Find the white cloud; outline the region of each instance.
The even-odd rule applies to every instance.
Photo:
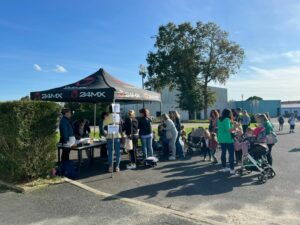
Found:
[[[43,70],[40,65],[36,64],[33,65],[34,70],[39,71],[37,72],[42,72]]]
[[[282,54],[284,56],[291,60],[292,62],[299,63],[300,61],[300,50],[296,50],[294,51],[289,51]]]
[[[272,69],[268,69],[256,67],[249,67],[253,74],[249,75],[245,76],[243,74],[237,75],[235,79],[230,79],[226,86],[228,89],[229,95],[229,99],[234,99],[239,100],[241,95],[244,94],[245,98],[255,95],[260,96],[265,99],[295,100],[300,100],[300,91],[299,87],[300,81],[300,66],[293,66],[289,67],[283,67]]]
[[[53,70],[58,73],[63,73],[67,72],[66,68],[64,68],[64,67],[60,65],[56,65],[55,69]]]

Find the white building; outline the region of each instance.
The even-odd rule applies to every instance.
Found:
[[[190,112],[177,108],[178,105],[177,100],[177,94],[180,93],[176,90],[171,91],[170,92],[168,88],[166,88],[161,91],[161,96],[162,100],[161,104],[156,102],[145,102],[145,108],[146,108],[150,109],[151,115],[155,117],[159,115],[159,112],[163,113],[167,113],[170,111],[175,111],[175,110],[179,112],[181,116],[181,119],[184,120],[194,119],[194,115],[193,114],[191,119],[189,113]],[[209,88],[210,90],[216,93],[216,101],[214,105],[208,109],[208,113],[211,109],[217,109],[221,111],[225,108],[229,107],[228,106],[228,99],[227,90],[226,88],[210,87]],[[144,106],[141,104],[127,104],[129,105],[124,105],[122,108],[122,112],[126,113],[128,110],[132,109],[137,112]],[[197,119],[203,119],[204,117],[204,112],[202,111],[197,113]]]
[[[299,117],[300,115],[300,101],[287,101],[285,102],[281,102],[281,114],[285,116],[289,116],[291,113],[295,113],[296,117]]]

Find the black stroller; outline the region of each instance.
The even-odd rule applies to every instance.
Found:
[[[259,173],[258,178],[259,182],[263,183],[267,182],[268,178],[273,178],[276,174],[271,165],[269,164],[267,159],[268,149],[267,145],[263,143],[257,143],[255,138],[250,138],[244,137],[243,140],[243,144],[247,145],[247,147],[248,151],[244,149],[243,150],[242,164],[241,168],[237,170],[237,173],[241,176],[251,173],[253,171],[255,171]]]

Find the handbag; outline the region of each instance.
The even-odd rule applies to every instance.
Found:
[[[276,144],[278,141],[277,135],[273,132],[272,132],[266,136],[267,145],[268,144]]]
[[[131,140],[128,136],[125,140],[125,143],[124,148],[127,150],[132,150],[133,149],[133,145],[132,138]]]
[[[127,136],[126,140],[125,138],[125,143],[124,148],[127,150],[132,150],[133,148],[132,134],[133,128],[132,119],[130,119],[131,123],[131,132],[130,132],[131,134]]]

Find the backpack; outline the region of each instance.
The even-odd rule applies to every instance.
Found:
[[[63,162],[61,166],[60,167],[60,175],[64,176],[71,179],[74,179],[78,177],[78,174],[75,169],[74,163],[72,161],[68,160],[68,161]]]
[[[279,119],[279,123],[282,124],[284,123],[284,121],[283,117],[280,117]]]

